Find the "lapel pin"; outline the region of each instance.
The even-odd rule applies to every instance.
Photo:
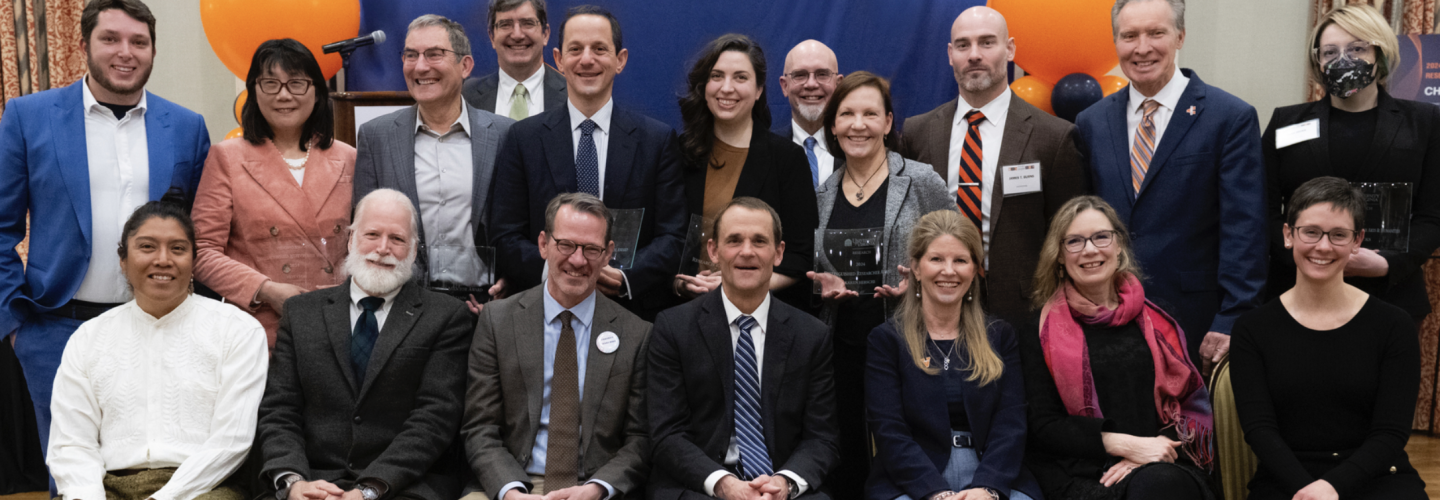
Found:
[[[405,311],[407,315],[412,316],[414,315],[413,312],[414,311],[407,310]]]
[[[1193,117],[1196,113],[1196,107],[1192,105],[1187,109],[1187,113]]]
[[[598,348],[602,353],[609,354],[614,353],[617,349],[620,343],[619,339],[617,334],[611,331],[605,331],[596,339],[596,344]]]

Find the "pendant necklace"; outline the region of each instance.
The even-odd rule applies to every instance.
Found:
[[[888,170],[888,157],[885,162],[872,173],[863,185],[856,182],[854,177],[850,175],[847,175],[850,179],[853,185],[857,186],[857,191],[854,198],[858,201],[862,201],[864,197],[864,190],[877,174],[882,170]]]
[[[955,354],[956,346],[958,343],[958,336],[947,353],[944,349],[940,348],[933,338],[929,339],[931,343],[939,353],[944,356],[942,370],[948,371],[950,367],[951,356]]]

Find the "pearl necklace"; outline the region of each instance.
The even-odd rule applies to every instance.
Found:
[[[307,163],[314,146],[313,141],[307,145],[305,157],[300,159],[286,159],[272,140],[272,145],[288,166],[290,170],[295,171],[303,170]]]

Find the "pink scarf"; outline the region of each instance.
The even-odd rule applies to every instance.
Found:
[[[1212,413],[1207,392],[1199,372],[1187,357],[1184,337],[1173,319],[1145,298],[1143,288],[1135,277],[1128,275],[1119,287],[1119,306],[1113,310],[1095,304],[1078,293],[1068,281],[1041,310],[1039,338],[1046,361],[1068,414],[1103,419],[1094,384],[1084,332],[1079,323],[1115,327],[1138,321],[1153,358],[1155,371],[1155,405],[1162,423],[1166,428],[1174,427],[1186,454],[1196,465],[1208,470],[1213,460],[1212,429]]]

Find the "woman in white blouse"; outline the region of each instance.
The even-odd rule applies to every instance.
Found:
[[[234,307],[192,294],[191,276],[196,246],[193,225],[179,204],[158,200],[139,207],[124,225],[119,253],[122,270],[135,299],[83,324],[68,342],[54,384],[47,464],[63,500],[241,500],[241,492],[220,483],[238,469],[252,444],[268,363],[264,330],[256,319]]]

